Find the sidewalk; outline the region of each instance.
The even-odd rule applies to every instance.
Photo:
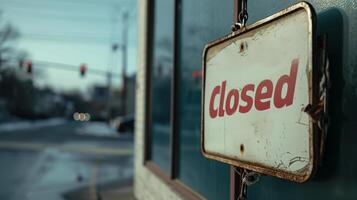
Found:
[[[132,180],[125,180],[123,181],[110,183],[100,186],[100,188],[94,188],[88,187],[72,191],[64,195],[65,200],[135,200],[133,193],[133,185]]]
[[[102,191],[102,200],[135,200],[133,193],[133,187],[131,186],[126,186],[128,187],[123,187],[118,189],[116,188],[109,189],[104,191]]]

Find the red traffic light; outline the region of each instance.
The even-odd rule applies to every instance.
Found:
[[[25,65],[26,66],[26,70],[28,74],[32,74],[32,62],[31,61],[27,61]]]
[[[87,65],[85,64],[81,64],[80,67],[80,74],[82,77],[85,76],[87,69]]]

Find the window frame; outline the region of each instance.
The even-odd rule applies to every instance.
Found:
[[[178,153],[179,140],[177,130],[178,123],[177,112],[178,107],[176,103],[177,99],[178,67],[177,68],[179,53],[177,49],[178,41],[178,27],[179,23],[178,10],[180,7],[181,0],[174,0],[173,26],[173,65],[171,85],[171,101],[170,126],[171,124],[170,133],[170,170],[169,174],[163,171],[151,158],[151,139],[152,135],[151,130],[151,124],[152,120],[151,113],[152,109],[151,84],[153,54],[152,47],[153,49],[154,32],[155,0],[146,0],[147,2],[146,30],[145,69],[145,82],[146,86],[145,91],[145,102],[146,100],[145,108],[144,141],[144,148],[143,165],[163,181],[176,192],[185,199],[196,200],[206,199],[177,178],[178,170]],[[235,171],[238,170],[234,167],[230,167],[230,199],[233,200],[237,198],[240,184],[239,177]],[[233,16],[238,16],[240,9],[239,7],[241,0],[231,0],[234,11],[233,12]],[[237,18],[233,17],[232,22],[235,23]]]

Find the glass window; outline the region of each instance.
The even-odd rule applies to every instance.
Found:
[[[199,0],[182,0],[181,10],[179,17],[179,43],[178,51],[179,55],[178,66],[178,89],[179,113],[177,113],[179,132],[179,153],[179,158],[178,177],[181,181],[200,194],[211,199],[229,199],[229,166],[218,162],[209,160],[202,156],[200,146],[200,119],[201,97],[201,77],[202,55],[204,47],[207,43],[230,32],[233,16],[233,1]]]
[[[151,142],[152,140],[151,149],[152,154],[151,159],[164,171],[169,173],[170,169],[170,137],[171,129],[170,122],[171,92],[171,87],[173,64],[173,38],[174,22],[173,18],[174,8],[174,0],[156,0],[154,4],[154,11],[153,54],[151,74],[151,110]]]

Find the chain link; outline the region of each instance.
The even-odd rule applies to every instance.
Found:
[[[247,198],[247,187],[252,185],[256,183],[260,180],[260,174],[255,172],[244,169],[239,169],[238,171],[235,167],[234,170],[239,176],[240,178],[240,188],[237,200],[246,200]]]
[[[247,0],[240,0],[241,4],[239,7],[241,12],[237,13],[236,21],[237,21],[232,27],[232,31],[236,31],[244,27],[245,26],[248,19],[247,2]]]
[[[329,125],[329,117],[328,108],[329,96],[330,82],[330,78],[329,69],[330,65],[328,57],[327,58],[326,46],[324,45],[323,55],[322,56],[322,62],[320,67],[321,71],[321,78],[319,83],[320,93],[320,102],[323,102],[323,113],[322,117],[318,120],[318,125],[321,131],[321,137],[319,153],[320,153],[320,166],[322,163],[322,159],[324,152],[325,147],[325,143],[328,131]]]

